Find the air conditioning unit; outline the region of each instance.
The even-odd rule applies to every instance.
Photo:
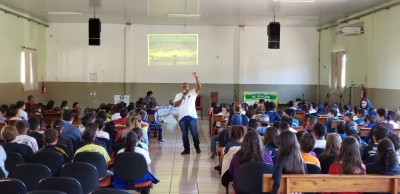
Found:
[[[336,35],[340,35],[349,36],[358,35],[362,34],[361,27],[343,27],[341,28],[340,28],[333,33]]]

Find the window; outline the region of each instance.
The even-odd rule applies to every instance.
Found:
[[[21,53],[21,82],[23,85],[23,91],[27,91],[36,90],[38,89],[37,72],[37,65],[36,50],[30,49],[24,49]]]

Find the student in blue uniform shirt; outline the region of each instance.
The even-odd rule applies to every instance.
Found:
[[[337,116],[338,114],[337,110],[335,109],[330,109],[328,115],[329,118],[328,119],[326,124],[327,132],[328,133],[335,133],[335,128],[331,128],[331,125],[332,121],[337,120],[339,120]]]
[[[370,115],[368,116],[367,116],[365,120],[367,125],[367,126],[364,127],[366,128],[372,128],[376,123],[376,116]]]
[[[359,109],[357,113],[357,118],[356,122],[357,124],[361,124],[365,122],[365,119],[364,119],[366,115],[366,113],[364,109]]]

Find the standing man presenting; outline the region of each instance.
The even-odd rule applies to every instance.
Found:
[[[184,147],[184,151],[180,154],[190,154],[190,146],[188,134],[189,128],[192,135],[195,148],[197,153],[201,153],[199,145],[200,144],[199,139],[197,128],[197,114],[196,110],[195,105],[196,98],[201,87],[201,85],[196,72],[192,73],[196,81],[196,85],[195,89],[189,90],[189,86],[186,82],[182,84],[182,92],[177,94],[174,101],[174,107],[179,107],[179,117],[178,121],[182,132],[182,136]]]

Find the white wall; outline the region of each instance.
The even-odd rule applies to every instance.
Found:
[[[47,67],[46,71],[47,77],[47,81],[74,82],[88,82],[88,73],[97,73],[98,81],[103,82],[124,82],[125,39],[125,25],[121,24],[103,24],[101,31],[101,46],[88,46],[88,24],[82,23],[51,23],[46,32],[47,44],[47,58],[46,56]]]
[[[320,65],[321,71],[320,81],[321,85],[329,85],[330,56],[330,52],[341,51],[346,51],[347,55],[346,85],[352,84],[363,85],[369,88],[392,89],[400,89],[398,72],[400,72],[400,59],[399,55],[400,45],[400,40],[399,36],[400,28],[398,24],[398,19],[400,16],[400,6],[390,8],[390,10],[386,10],[367,16],[351,22],[348,24],[364,21],[364,25],[365,33],[357,36],[338,36],[332,35],[336,28],[321,31],[321,61]]]
[[[268,49],[268,44],[267,27],[246,27],[245,53],[244,82],[246,84],[292,84],[296,85],[305,84],[316,85],[318,82],[318,46],[319,36],[316,28],[308,27],[281,27],[281,35],[280,50]]]
[[[200,75],[202,83],[240,84],[317,84],[318,50],[318,34],[315,28],[296,28],[282,27],[281,32],[281,50],[268,50],[267,45],[267,27],[256,27],[248,26],[241,30],[236,26],[198,26],[160,25],[136,25],[128,26],[117,24],[102,24],[101,41],[101,47],[88,47],[88,29],[87,24],[75,24],[51,23],[47,31],[47,77],[48,81],[87,82],[87,73],[98,73],[98,82],[126,82],[149,83],[181,83],[185,81],[194,82],[190,72],[195,71]],[[147,34],[179,34],[184,32],[199,35],[199,66],[181,66],[177,67],[165,66],[147,66]],[[294,80],[294,76],[300,76],[303,78]]]
[[[42,74],[43,76],[43,81],[45,78],[45,65],[46,67],[45,58],[46,43],[45,34],[45,27],[32,22],[28,22],[26,19],[18,18],[15,16],[8,14],[3,13],[5,12],[0,12],[0,70],[0,83],[4,83],[21,82],[21,75],[20,71],[21,63],[21,56],[22,46],[37,49],[38,63],[38,80],[42,82]]]

